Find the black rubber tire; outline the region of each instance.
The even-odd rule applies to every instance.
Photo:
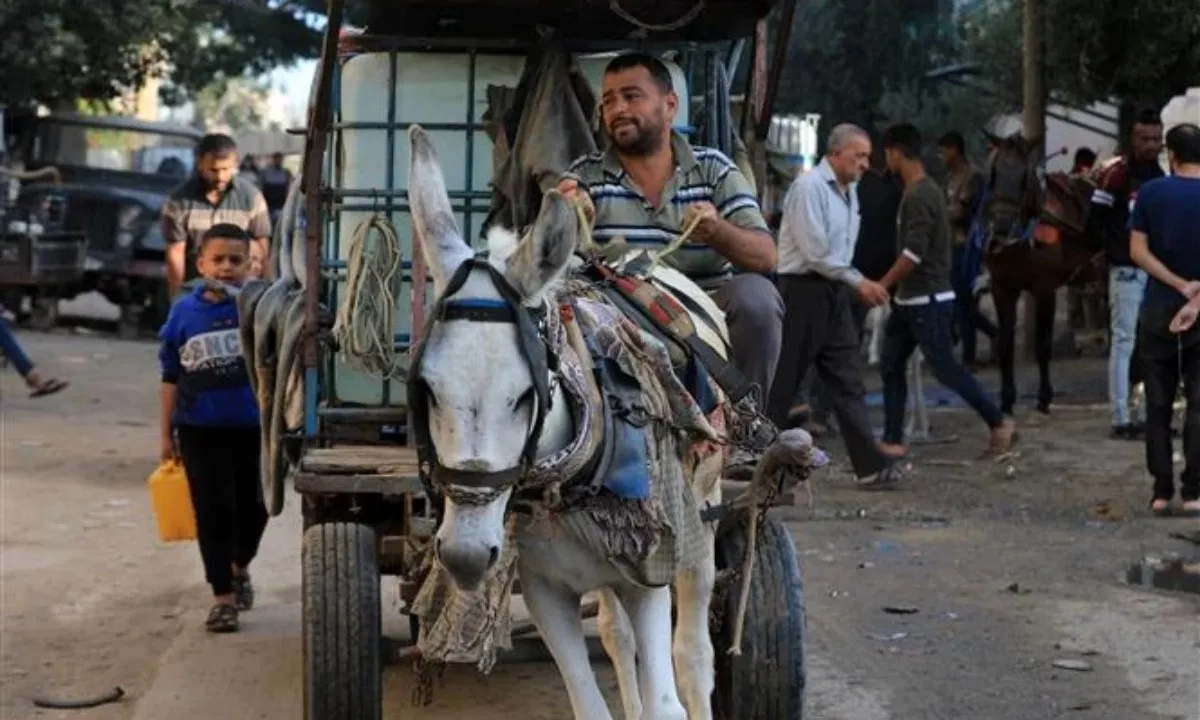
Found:
[[[308,528],[303,535],[303,623],[305,674],[305,720],[380,720],[382,712],[380,583],[375,532],[368,526],[351,523],[321,523]]]
[[[806,618],[802,577],[792,536],[784,525],[768,516],[759,523],[759,538],[744,629],[741,657],[727,655],[734,633],[734,617],[741,585],[736,572],[728,584],[714,595],[714,611],[711,630],[716,660],[716,684],[713,701],[714,716],[720,720],[802,720],[804,713],[806,674],[805,650]],[[718,570],[742,567],[744,549],[749,541],[749,516],[744,512],[724,518],[717,531],[716,560]]]
[[[31,303],[28,325],[31,330],[38,332],[49,332],[55,329],[59,320],[58,303],[57,298],[35,298]]]

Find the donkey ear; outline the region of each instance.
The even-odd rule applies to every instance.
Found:
[[[528,234],[508,260],[505,273],[508,280],[528,304],[534,304],[540,300],[543,294],[564,271],[576,248],[578,229],[578,219],[573,207],[565,197],[555,190],[551,190],[544,195],[538,216]]]
[[[426,132],[418,124],[409,128],[411,160],[408,184],[408,193],[415,239],[419,242],[433,277],[435,294],[441,295],[449,279],[461,264],[472,257],[472,252],[463,239],[454,218],[443,175],[433,146]]]

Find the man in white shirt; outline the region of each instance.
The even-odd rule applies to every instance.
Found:
[[[868,165],[872,145],[865,130],[845,123],[832,129],[825,156],[815,169],[795,179],[785,200],[779,238],[778,288],[786,309],[782,348],[768,404],[768,417],[782,426],[799,384],[813,362],[822,383],[827,387],[859,486],[873,488],[893,485],[900,477],[898,467],[880,451],[873,434],[865,402],[859,335],[853,316],[854,302],[874,307],[888,301],[888,292],[876,282],[866,278],[852,264],[860,221],[856,185]]]

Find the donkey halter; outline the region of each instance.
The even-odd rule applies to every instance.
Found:
[[[520,484],[535,462],[538,441],[551,403],[550,371],[558,364],[544,339],[545,309],[524,306],[519,294],[502,274],[487,261],[487,253],[483,252],[465,262],[458,268],[435,304],[413,356],[407,386],[420,475],[427,492],[432,495],[445,495],[455,502],[485,504]],[[423,378],[421,370],[425,350],[434,324],[460,320],[515,325],[522,355],[530,370],[535,396],[535,408],[518,466],[490,472],[456,470],[441,465],[429,431],[429,388]],[[452,298],[465,284],[472,271],[483,268],[501,298]]]

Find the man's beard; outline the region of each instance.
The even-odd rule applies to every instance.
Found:
[[[634,121],[633,126],[637,131],[633,138],[618,140],[616,134],[610,127],[608,131],[609,141],[623,154],[638,157],[645,157],[653,154],[662,148],[663,142],[662,123],[656,123],[652,124]]]
[[[199,178],[205,191],[216,191],[222,189],[222,183],[217,179],[211,178],[201,173],[199,174]]]

